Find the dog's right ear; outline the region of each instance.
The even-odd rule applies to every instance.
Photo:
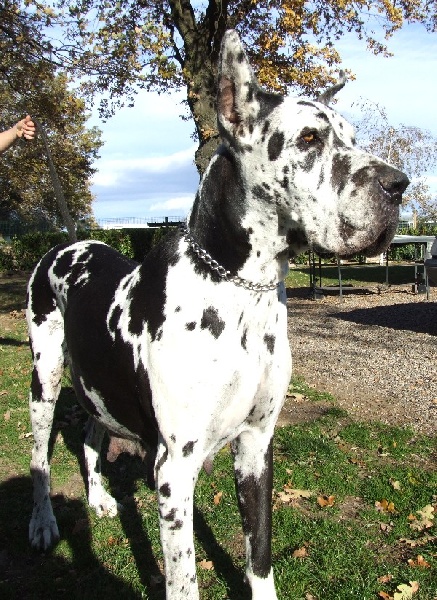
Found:
[[[260,108],[257,91],[261,91],[259,85],[250,65],[239,37],[235,30],[227,30],[224,35],[222,42],[219,64],[217,108],[219,129],[221,134],[228,138],[242,137],[247,133],[247,129],[257,116]]]
[[[346,82],[346,78],[345,73],[342,69],[339,73],[339,78],[336,84],[335,84],[326,90],[317,97],[317,101],[324,104],[328,106],[331,101],[338,91],[342,89]]]

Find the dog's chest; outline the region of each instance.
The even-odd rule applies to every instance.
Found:
[[[211,437],[225,438],[248,419],[266,418],[282,400],[290,375],[290,356],[286,331],[286,307],[277,289],[262,293],[249,292],[226,281],[215,283],[186,269],[183,260],[168,272],[166,287],[166,298],[163,322],[154,340],[141,348],[140,357],[148,371],[154,397],[160,400],[154,405],[158,420],[169,430],[180,418],[187,422],[203,422],[206,429],[210,428]]]

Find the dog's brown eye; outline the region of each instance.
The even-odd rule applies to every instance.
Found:
[[[306,143],[310,143],[316,140],[316,136],[314,132],[309,132],[304,134],[303,134],[302,138]]]

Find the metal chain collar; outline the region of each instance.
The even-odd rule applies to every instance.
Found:
[[[233,283],[238,286],[254,292],[265,292],[275,290],[280,282],[272,282],[269,284],[265,284],[255,283],[235,275],[234,276],[215,260],[203,249],[199,245],[194,239],[187,226],[182,226],[181,229],[184,239],[190,246],[196,255],[214,272],[218,274],[220,278]]]

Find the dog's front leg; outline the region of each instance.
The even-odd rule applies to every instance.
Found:
[[[199,596],[198,591],[193,537],[193,497],[195,482],[199,471],[194,465],[193,457],[184,456],[183,451],[178,452],[174,449],[170,452],[165,444],[161,443],[158,448],[158,452],[155,467],[155,473],[159,510],[161,539],[164,556],[166,580],[166,600],[198,600]]]
[[[277,600],[273,578],[271,563],[272,502],[273,463],[272,442],[271,437],[262,432],[256,430],[242,433],[232,444],[232,450],[234,457],[235,478],[240,511],[246,543],[246,575],[252,591],[252,600]]]

